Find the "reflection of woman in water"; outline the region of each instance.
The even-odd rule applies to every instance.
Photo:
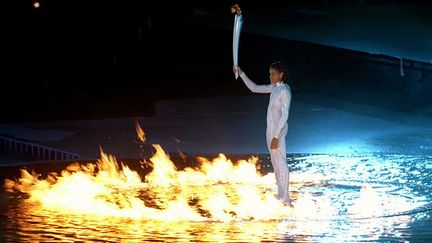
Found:
[[[265,85],[257,85],[247,77],[245,73],[241,70],[239,66],[234,66],[234,72],[238,73],[248,88],[255,93],[270,93],[270,99],[267,111],[267,125],[266,134],[267,144],[270,152],[271,160],[274,169],[278,190],[277,198],[287,205],[292,206],[289,196],[289,170],[286,158],[286,143],[285,138],[288,131],[288,119],[291,100],[291,90],[289,86],[286,82],[288,77],[288,72],[286,66],[280,62],[276,62],[271,65],[269,71],[271,84]]]

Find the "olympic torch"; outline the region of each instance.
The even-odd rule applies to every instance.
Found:
[[[243,20],[240,7],[236,4],[231,7],[231,13],[235,14],[234,24],[233,35],[233,62],[234,66],[238,65],[238,51],[240,36]],[[235,78],[237,79],[239,75],[237,70],[236,69]]]

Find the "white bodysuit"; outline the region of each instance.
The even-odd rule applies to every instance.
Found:
[[[248,88],[255,93],[270,93],[270,99],[267,111],[267,120],[266,139],[269,150],[278,188],[278,198],[286,202],[290,202],[288,191],[289,191],[289,171],[286,158],[286,143],[285,138],[288,131],[288,125],[287,121],[288,119],[291,100],[291,89],[287,84],[283,83],[264,85],[258,85],[249,79],[243,71],[240,76]],[[270,145],[273,138],[278,138],[278,147],[275,149],[270,149]]]

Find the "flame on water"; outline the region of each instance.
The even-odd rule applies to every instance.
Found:
[[[117,162],[115,158],[101,151],[101,157],[96,164],[91,163],[84,165],[73,163],[63,170],[60,175],[53,173],[43,180],[34,172],[30,173],[23,168],[21,177],[18,181],[6,180],[5,187],[9,190],[15,190],[30,194],[28,201],[40,203],[43,207],[67,213],[92,214],[163,220],[185,220],[200,221],[207,220],[228,221],[250,219],[265,220],[281,218],[290,214],[290,210],[274,197],[274,192],[267,189],[275,184],[273,174],[262,176],[257,170],[256,166],[257,158],[252,158],[247,161],[241,160],[234,164],[222,154],[211,161],[204,158],[199,158],[200,165],[196,168],[186,168],[182,170],[178,170],[165,151],[158,145],[153,145],[156,152],[150,160],[152,171],[142,180],[137,172],[132,170],[126,165]]]
[[[340,212],[333,205],[329,198],[299,192],[298,188],[309,184],[320,185],[326,180],[325,176],[306,173],[292,174],[290,189],[294,195],[294,208],[284,206],[275,196],[275,180],[273,172],[263,176],[257,168],[258,158],[253,157],[248,160],[240,160],[234,163],[223,154],[211,160],[202,157],[198,157],[199,165],[195,168],[188,167],[182,170],[178,169],[160,145],[153,145],[156,152],[148,161],[141,162],[151,167],[151,171],[142,179],[138,173],[122,163],[117,162],[116,158],[101,151],[101,158],[95,163],[83,164],[73,163],[59,174],[52,173],[44,180],[36,172],[29,173],[26,169],[21,170],[21,178],[16,181],[5,180],[5,188],[10,191],[20,191],[29,195],[28,201],[41,205],[45,209],[55,210],[63,213],[126,217],[144,219],[168,221],[215,221],[268,220],[292,219],[303,225],[303,231],[310,227],[310,231],[316,231],[318,222],[320,231],[324,234],[328,231],[331,222]],[[366,218],[385,214],[387,210],[399,205],[401,211],[410,207],[408,202],[383,196],[369,186],[362,189],[356,202],[348,208],[348,213],[356,218],[361,217]],[[144,134],[138,123],[136,124],[138,135],[144,141]]]
[[[9,217],[14,224],[21,224],[23,232],[38,230],[43,231],[45,226],[51,227],[48,238],[56,230],[55,225],[62,225],[57,230],[73,239],[97,239],[109,241],[134,237],[141,240],[145,236],[155,239],[159,236],[170,240],[181,238],[208,241],[218,241],[233,240],[255,242],[291,237],[296,240],[315,241],[325,236],[331,237],[331,241],[355,241],[360,239],[379,240],[382,234],[397,235],[413,220],[410,214],[394,217],[381,217],[409,210],[416,207],[402,197],[396,197],[382,188],[366,184],[359,190],[349,190],[350,200],[344,200],[344,194],[330,188],[334,185],[328,183],[336,174],[299,172],[291,174],[290,190],[294,208],[286,207],[274,197],[276,186],[273,172],[263,176],[257,169],[258,159],[254,157],[232,163],[223,153],[211,160],[202,157],[198,158],[199,164],[193,168],[178,169],[164,150],[158,145],[153,145],[155,153],[149,160],[141,162],[151,167],[151,171],[142,178],[138,173],[101,150],[101,157],[96,163],[82,164],[75,163],[71,164],[59,174],[51,173],[44,180],[36,173],[22,170],[21,178],[16,181],[5,180],[5,188],[10,191],[19,191],[28,194],[27,204],[16,211],[12,211]],[[76,225],[84,225],[90,229],[97,228],[101,230],[78,231]],[[208,223],[208,221],[215,221],[223,223]],[[112,230],[112,225],[116,225],[116,230]],[[327,190],[312,190],[318,188]]]
[[[135,126],[137,134],[139,140],[145,143],[146,141],[145,134],[143,130],[139,124],[137,120],[136,123],[136,125]]]

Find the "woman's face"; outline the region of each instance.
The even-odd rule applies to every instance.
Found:
[[[271,83],[271,84],[275,84],[282,81],[283,76],[283,72],[279,72],[278,70],[271,68],[270,67],[269,72],[270,76],[269,76]]]

